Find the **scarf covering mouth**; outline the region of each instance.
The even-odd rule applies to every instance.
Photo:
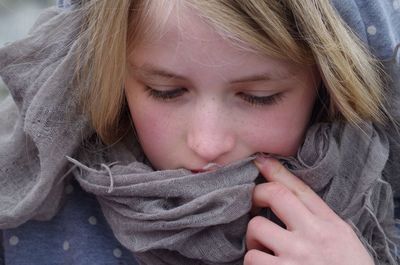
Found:
[[[143,163],[142,154],[137,144],[122,142],[107,149],[96,141],[93,130],[84,116],[79,115],[77,93],[72,84],[80,24],[79,9],[62,10],[53,8],[45,11],[28,37],[0,49],[0,74],[10,90],[11,97],[0,105],[0,123],[0,229],[15,227],[31,219],[48,220],[56,214],[60,206],[63,194],[64,178],[73,166],[75,176],[83,188],[97,196],[105,216],[118,240],[135,254],[142,264],[242,264],[245,251],[244,238],[251,205],[251,194],[258,172],[249,158],[211,172],[196,174],[186,170],[155,171]],[[387,130],[367,123],[362,125],[362,130],[343,123],[317,124],[308,130],[305,142],[295,158],[281,158],[282,163],[314,189],[337,214],[353,227],[360,239],[374,258],[376,264],[398,264],[396,244],[399,240],[394,225],[392,189],[382,176],[390,178],[392,173],[399,169],[399,163],[390,163],[396,154],[391,146],[397,142],[388,137]],[[398,63],[387,66],[394,72],[398,71]],[[82,139],[91,142],[91,148],[82,145]],[[393,79],[390,88],[398,86],[399,80]],[[73,161],[66,156],[78,158]]]

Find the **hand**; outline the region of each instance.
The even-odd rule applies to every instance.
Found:
[[[270,182],[257,185],[253,193],[253,206],[261,208],[269,207],[288,228],[283,228],[263,217],[259,216],[253,217],[249,223],[246,236],[247,252],[244,259],[245,265],[349,265],[363,265],[374,264],[373,260],[351,227],[344,221],[306,184],[292,174],[282,165],[276,159],[259,157],[255,162],[262,175]]]

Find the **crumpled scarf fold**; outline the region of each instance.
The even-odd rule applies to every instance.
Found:
[[[85,118],[77,110],[77,93],[72,85],[73,74],[79,25],[79,12],[75,10],[61,11],[57,9],[48,9],[43,15],[29,37],[0,49],[0,73],[12,96],[0,109],[17,117],[15,122],[1,117],[0,121],[11,126],[1,128],[0,153],[0,229],[15,227],[31,219],[47,220],[56,214],[61,204],[64,177],[73,167],[75,176],[83,188],[97,196],[105,216],[118,240],[135,254],[142,264],[242,264],[245,251],[244,238],[251,205],[251,194],[258,172],[252,162],[251,157],[211,172],[194,174],[186,170],[155,171],[136,155],[141,152],[137,145],[120,143],[106,149],[95,141],[91,143],[97,153],[82,145],[82,140],[93,138],[93,131]],[[367,123],[358,128],[342,123],[313,125],[307,133],[306,139],[296,158],[279,158],[289,169],[313,188],[337,214],[352,226],[375,260],[376,264],[398,264],[397,253],[398,236],[394,226],[392,189],[384,179],[391,150],[385,129]]]
[[[122,144],[112,148],[96,158],[81,152],[82,159],[93,166],[88,167],[74,159],[68,159],[80,169],[76,174],[76,178],[86,191],[96,194],[105,216],[116,236],[123,245],[135,253],[144,264],[242,264],[245,250],[243,241],[251,207],[251,194],[258,172],[249,158],[211,172],[195,174],[183,169],[179,170],[155,171],[150,167],[138,162],[117,164],[104,168],[105,161],[114,161],[121,153],[128,154],[129,150]],[[347,124],[335,123],[333,124],[318,124],[310,128],[305,141],[296,158],[280,158],[290,171],[311,186],[338,215],[352,226],[370,252],[380,264],[396,264],[396,231],[394,227],[392,192],[389,184],[381,178],[389,153],[387,137],[380,129],[368,124],[361,128],[356,128]],[[132,157],[126,161],[136,160]]]

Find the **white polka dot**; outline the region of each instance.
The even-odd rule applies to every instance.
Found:
[[[397,0],[393,1],[393,8],[396,10],[400,8],[400,0]]]
[[[96,217],[92,216],[90,218],[89,216],[88,222],[92,225],[96,225],[97,224],[97,220]]]
[[[68,241],[64,241],[63,246],[63,250],[67,251],[68,249],[69,251],[70,245]]]
[[[74,189],[72,185],[70,185],[70,184],[66,186],[65,190],[66,194],[71,194],[72,193]]]
[[[113,250],[113,254],[116,258],[120,258],[122,255],[122,251],[118,248],[117,248]]]
[[[367,32],[371,35],[375,35],[377,31],[376,27],[374,26],[370,26],[367,28]]]
[[[9,240],[9,244],[13,246],[17,245],[19,242],[19,238],[16,236],[11,236]]]

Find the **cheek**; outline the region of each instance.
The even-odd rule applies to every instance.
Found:
[[[140,95],[131,100],[128,95],[128,103],[132,118],[140,144],[144,152],[155,168],[170,168],[174,166],[170,164],[169,158],[173,155],[171,151],[176,150],[178,145],[181,125],[177,121],[171,112],[162,107],[158,104],[155,104],[146,96],[141,97]]]
[[[149,156],[156,156],[159,152],[162,156],[163,150],[167,144],[171,136],[169,130],[170,127],[168,126],[166,121],[165,116],[160,115],[159,110],[147,105],[136,102],[137,104],[131,107],[130,108],[132,119],[137,133],[139,138],[140,143],[145,152]]]
[[[151,161],[152,156],[162,155],[162,152],[168,135],[165,124],[165,116],[159,115],[163,112],[157,108],[157,105],[151,103],[150,99],[145,92],[140,89],[141,85],[139,84],[133,79],[129,77],[125,83],[125,93],[134,126],[141,146]]]
[[[303,124],[292,124],[289,120],[277,119],[266,117],[263,121],[265,122],[258,126],[254,126],[252,131],[249,131],[245,137],[248,139],[247,144],[252,147],[255,152],[261,152],[268,153],[285,156],[289,156],[294,155],[302,142],[305,129]]]
[[[314,103],[314,98],[313,94],[304,94],[303,98],[296,97],[297,100],[288,100],[278,108],[277,108],[272,111],[261,112],[246,118],[252,122],[246,126],[250,129],[245,131],[248,143],[252,148],[258,152],[270,153],[285,156],[290,156],[295,155],[298,149],[303,142],[305,133],[309,125],[309,121]]]
[[[131,113],[134,125],[140,139],[141,145],[149,146],[153,143],[159,145],[162,139],[165,134],[162,133],[163,124],[162,118],[157,115],[152,115],[152,113],[137,112],[131,111]]]

